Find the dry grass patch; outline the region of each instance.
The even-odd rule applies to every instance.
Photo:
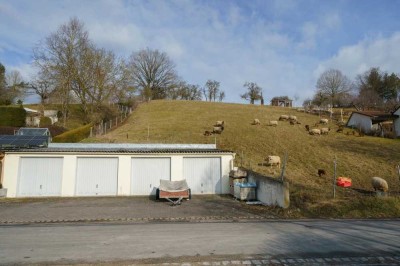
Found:
[[[400,183],[394,166],[400,162],[400,141],[373,137],[361,137],[336,132],[336,124],[328,123],[331,130],[328,135],[318,136],[310,136],[304,127],[307,123],[311,128],[319,121],[319,117],[287,108],[252,105],[219,103],[184,101],[153,101],[139,106],[124,125],[102,137],[86,140],[92,142],[171,143],[217,143],[217,148],[236,151],[235,165],[248,167],[260,173],[275,177],[279,177],[279,171],[275,168],[267,167],[263,165],[265,157],[269,155],[279,155],[283,159],[285,153],[288,154],[287,170],[285,176],[290,183],[292,204],[301,208],[308,207],[300,203],[317,203],[332,198],[333,159],[337,157],[337,170],[338,176],[352,177],[353,187],[371,191],[370,178],[374,176],[380,176],[387,180],[391,191],[400,191]],[[281,114],[296,115],[302,125],[291,125],[286,121],[279,121],[278,127],[266,126],[270,120],[278,120]],[[202,135],[207,130],[211,131],[216,120],[225,120],[225,129],[221,135],[207,136]],[[326,177],[319,178],[316,171],[321,168],[327,171]],[[260,119],[261,125],[250,125],[255,118]]]

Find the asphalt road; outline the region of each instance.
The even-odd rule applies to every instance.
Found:
[[[130,224],[71,224],[27,225],[0,225],[0,264],[16,264],[45,262],[50,263],[63,263],[113,261],[136,261],[146,259],[172,260],[181,256],[194,257],[247,255],[248,254],[262,254],[277,258],[345,257],[354,256],[398,256],[400,252],[400,220],[369,220],[365,221],[347,220],[333,220],[325,221],[286,221],[227,223],[156,223]]]

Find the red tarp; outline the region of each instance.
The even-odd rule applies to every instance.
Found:
[[[343,177],[338,177],[336,182],[337,186],[346,187],[351,187],[352,183],[351,178]]]

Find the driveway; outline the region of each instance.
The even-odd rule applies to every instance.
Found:
[[[221,196],[212,195],[208,196],[195,196],[190,200],[184,200],[181,205],[173,206],[168,202],[163,200],[157,201],[148,197],[97,197],[65,198],[34,198],[0,199],[0,224],[19,223],[45,223],[68,222],[124,221],[135,222],[162,221],[221,221],[244,220],[259,220],[275,218],[265,206],[248,205],[244,202],[238,201],[229,196]]]

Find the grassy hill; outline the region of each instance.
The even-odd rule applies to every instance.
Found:
[[[235,165],[249,168],[269,176],[279,177],[279,170],[263,165],[265,156],[278,154],[282,159],[287,152],[288,158],[285,176],[290,183],[292,209],[301,212],[300,216],[334,216],[331,210],[336,213],[344,212],[340,217],[400,216],[400,202],[397,197],[377,202],[375,198],[363,196],[354,190],[337,188],[337,199],[332,200],[333,182],[333,159],[337,158],[337,175],[351,177],[355,188],[372,191],[370,180],[372,176],[380,176],[387,179],[392,196],[400,191],[400,184],[395,165],[400,163],[400,141],[396,140],[354,135],[348,130],[349,134],[336,132],[337,126],[331,122],[328,126],[332,129],[329,135],[319,136],[310,136],[303,125],[314,125],[320,117],[287,108],[253,105],[184,101],[153,101],[139,106],[124,125],[102,137],[86,140],[92,142],[170,143],[217,143],[217,148],[231,150],[237,153]],[[292,125],[283,121],[276,127],[267,126],[268,120],[277,120],[281,114],[296,115],[302,125]],[[212,131],[212,125],[218,120],[225,120],[225,129],[221,135],[203,136],[205,130]],[[318,178],[317,171],[320,167],[327,171],[326,177]],[[371,214],[365,204],[371,204],[378,209]],[[258,126],[250,125],[254,118],[258,118],[262,124]],[[383,203],[391,205],[383,213],[380,207]]]

